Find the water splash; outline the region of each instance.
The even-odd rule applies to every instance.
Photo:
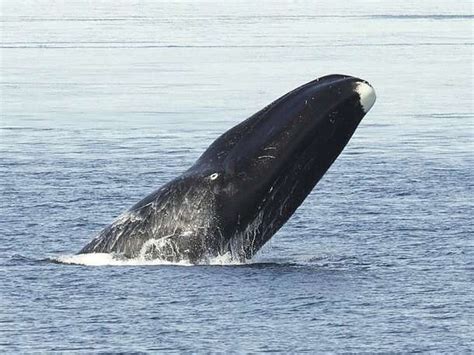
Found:
[[[52,261],[63,264],[94,266],[145,266],[152,265],[175,266],[215,265],[245,265],[248,263],[234,260],[230,254],[226,254],[208,258],[196,264],[194,264],[186,260],[174,261],[173,262],[160,259],[151,259],[143,256],[131,259],[123,257],[119,254],[109,253],[89,253],[85,254],[63,255],[51,259]]]
[[[157,259],[153,260],[142,258],[136,258],[132,259],[126,258],[118,254],[110,253],[85,253],[87,254],[64,255],[54,258],[51,260],[64,264],[68,264],[92,266],[129,266],[152,265],[192,265],[184,261],[176,262],[169,262]]]

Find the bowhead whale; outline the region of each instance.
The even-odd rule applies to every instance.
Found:
[[[375,102],[375,91],[365,80],[345,75],[329,75],[312,81],[297,88],[283,96],[217,138],[190,168],[134,205],[104,229],[78,253],[115,253],[127,258],[162,259],[168,261],[188,261],[192,263],[205,262],[208,258],[227,254],[239,261],[250,259],[288,220],[343,150],[364,116]]]

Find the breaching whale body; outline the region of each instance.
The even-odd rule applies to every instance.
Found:
[[[343,150],[364,116],[375,102],[375,91],[365,80],[345,75],[330,75],[315,80],[297,88],[283,96],[217,138],[191,167],[179,176],[155,191],[133,206],[100,232],[80,253],[114,253],[126,258],[160,259],[173,262],[185,261],[193,263],[204,263],[214,256],[230,255],[233,260],[244,261],[251,258],[288,220]]]

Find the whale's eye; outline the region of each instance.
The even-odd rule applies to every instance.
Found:
[[[214,173],[209,176],[211,177],[209,177],[211,181],[217,179],[217,178],[219,175],[218,173]]]

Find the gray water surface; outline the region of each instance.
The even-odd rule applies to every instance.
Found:
[[[474,350],[473,283],[473,175],[474,151],[472,2],[468,1],[405,1],[181,2],[59,2],[29,1],[2,1],[1,14],[0,245],[0,352],[106,351],[255,352],[438,352],[465,353]],[[114,265],[102,266],[58,264],[50,261],[76,253],[103,227],[131,205],[190,166],[203,150],[220,134],[296,86],[330,73],[350,74],[370,81],[379,98],[338,160],[292,218],[248,265]]]

